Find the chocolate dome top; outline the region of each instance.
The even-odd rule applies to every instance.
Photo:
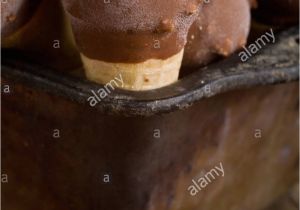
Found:
[[[112,62],[141,62],[151,58],[164,59],[169,57],[181,51],[186,42],[188,30],[198,15],[201,0],[105,0],[101,1],[97,0],[63,0],[65,8],[70,16],[76,41],[79,48],[82,53],[91,58]],[[155,42],[159,44],[159,48],[155,48]]]

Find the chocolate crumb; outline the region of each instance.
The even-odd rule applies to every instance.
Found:
[[[168,19],[165,19],[161,21],[157,29],[156,28],[156,32],[160,33],[171,32],[175,29],[175,26],[172,20]]]
[[[198,9],[198,6],[194,4],[188,4],[186,11],[187,16],[188,15],[192,15],[196,13]]]

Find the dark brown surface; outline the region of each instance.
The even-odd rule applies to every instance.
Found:
[[[8,174],[9,182],[2,185],[2,207],[6,210],[30,210],[38,208],[40,210],[112,210],[153,210],[159,209],[202,210],[231,209],[256,210],[266,207],[296,183],[298,178],[298,111],[299,91],[297,82],[290,82],[298,79],[298,49],[296,39],[298,35],[293,29],[279,37],[276,44],[265,50],[242,66],[234,56],[220,63],[201,70],[167,88],[139,93],[117,90],[95,108],[88,106],[86,99],[91,89],[103,87],[89,82],[17,60],[15,53],[11,58],[7,53],[3,59],[2,74],[2,85],[10,85],[11,93],[2,95],[2,173]],[[187,187],[191,184],[191,180],[204,170],[209,170],[220,162],[224,163],[225,177],[218,179],[195,197],[190,196]],[[105,173],[111,174],[111,184],[104,184],[102,180]],[[154,129],[159,129],[161,133],[159,140],[153,137]],[[281,82],[289,84],[253,88],[258,85],[276,84]],[[254,138],[255,129],[261,129],[262,138]],[[53,138],[54,129],[60,129],[60,139]],[[207,92],[201,81],[212,88]],[[169,114],[157,115],[165,112]]]
[[[4,210],[31,210],[37,207],[41,210],[60,209],[79,210],[86,209],[95,210],[186,209],[190,210],[241,209],[255,210],[266,206],[279,196],[298,180],[298,83],[255,88],[250,90],[240,90],[205,99],[185,111],[179,111],[164,115],[146,118],[136,117],[132,118],[104,115],[95,109],[88,106],[78,104],[57,96],[49,95],[44,92],[26,87],[13,80],[3,82],[11,86],[12,93],[2,97],[2,173],[8,174],[9,182],[2,185],[2,204]],[[187,189],[192,179],[204,169],[209,170],[220,162],[224,164],[225,178],[219,178],[208,186],[205,190],[194,197],[190,196]],[[102,179],[105,173],[111,174],[111,183],[103,184]],[[53,138],[53,129],[60,129],[60,139]],[[157,139],[152,136],[155,129],[160,129],[161,138]],[[254,137],[255,129],[261,129],[262,137],[258,139]]]
[[[86,56],[90,58],[109,62],[136,63],[145,61],[149,59],[166,59],[176,54],[182,50],[187,40],[187,34],[190,27],[198,15],[198,10],[201,0],[166,0],[162,1],[150,0],[143,0],[137,1],[127,0],[109,1],[106,3],[102,1],[70,0],[63,0],[66,10],[70,16],[76,41],[80,51]]]
[[[266,210],[299,210],[299,183],[296,183],[288,192],[288,193],[276,200],[270,207],[265,209]]]
[[[299,0],[257,0],[257,6],[255,10],[254,11],[254,17],[259,21],[268,24],[281,27],[284,26],[294,25],[299,23]]]

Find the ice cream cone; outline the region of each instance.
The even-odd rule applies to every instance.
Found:
[[[197,17],[202,2],[198,0],[181,1],[175,0],[167,1],[143,0],[136,3],[131,1],[123,0],[112,1],[109,3],[105,3],[98,1],[87,2],[83,0],[63,0],[65,10],[70,18],[73,32],[78,48],[80,52],[86,75],[88,79],[97,83],[105,85],[121,75],[123,79],[124,83],[120,88],[137,91],[148,90],[159,88],[169,85],[177,81],[183,57],[184,49],[187,39],[188,30]],[[154,7],[153,8],[153,4],[158,4]]]
[[[138,63],[114,63],[106,62],[98,60],[91,59],[81,54],[82,62],[83,60],[86,75],[89,80],[102,84],[108,83],[121,74],[124,82],[124,86],[119,88],[138,91],[145,90],[149,90],[159,88],[173,83],[178,80],[178,77],[183,55],[183,49],[180,52],[169,58],[164,60],[156,59],[150,59],[144,62]]]

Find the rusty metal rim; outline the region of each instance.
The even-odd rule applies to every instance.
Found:
[[[174,84],[160,89],[149,91],[136,92],[121,90],[116,90],[94,107],[100,111],[111,114],[120,114],[130,116],[148,116],[156,114],[171,112],[180,109],[185,109],[201,99],[232,90],[262,85],[291,82],[299,79],[299,50],[298,46],[299,42],[299,31],[298,27],[283,32],[276,36],[276,43],[269,46],[263,49],[246,63],[241,62],[237,54],[205,68],[200,69],[194,73],[180,80]],[[87,99],[91,94],[91,90],[97,90],[103,87],[97,84],[43,67],[31,64],[8,54],[4,53],[2,61],[2,76],[13,81],[20,82],[32,87],[57,95],[62,96],[68,99],[79,103],[88,105]]]

